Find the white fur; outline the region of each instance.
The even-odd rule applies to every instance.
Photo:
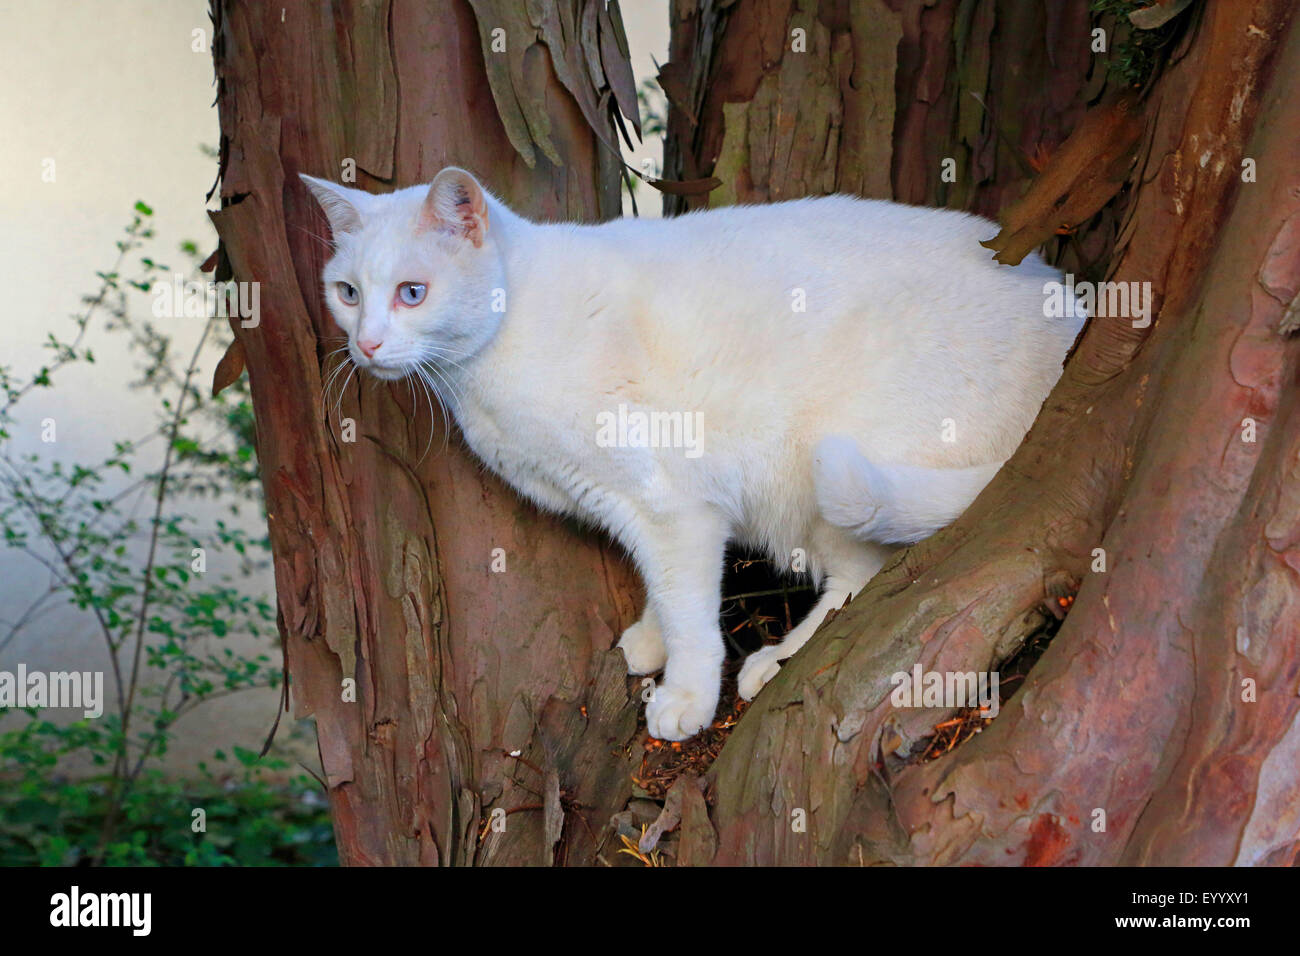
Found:
[[[1061,277],[1033,254],[1016,268],[995,264],[979,242],[997,231],[993,223],[967,214],[838,196],[705,212],[667,220],[626,219],[598,225],[534,224],[514,214],[458,171],[442,173],[436,183],[377,197],[310,179],[336,229],[337,253],[324,270],[326,298],[359,366],[385,378],[400,378],[419,367],[439,388],[472,450],[498,475],[541,507],[594,520],[627,548],[646,582],[648,608],[620,641],[633,674],[665,669],[646,714],[651,735],[678,740],[700,731],[715,715],[724,650],[718,619],[725,547],[730,539],[762,549],[784,568],[800,548],[824,594],[812,612],[781,644],[752,654],[741,671],[740,692],[749,699],[811,635],[827,613],[865,585],[896,544],[920,540],[960,514],[1018,445],[1055,380],[1081,322],[1043,317],[1044,284]],[[701,414],[702,443],[695,457],[681,448],[600,446],[597,423],[622,405],[631,410]],[[393,289],[407,280],[428,282],[428,298],[416,309],[393,304]],[[362,291],[361,307],[344,306],[332,285],[342,278]],[[371,361],[354,346],[362,326],[378,347]],[[494,290],[504,290],[505,312],[492,311]],[[350,224],[339,199],[353,207],[360,225]]]

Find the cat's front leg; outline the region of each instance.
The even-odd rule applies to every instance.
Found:
[[[645,530],[632,550],[647,586],[647,616],[658,621],[666,653],[664,673],[647,704],[646,717],[649,734],[662,740],[681,740],[696,734],[713,720],[720,693],[721,670],[725,649],[719,625],[722,573],[728,529],[717,515],[696,511]]]

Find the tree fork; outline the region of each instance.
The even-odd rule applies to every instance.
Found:
[[[955,525],[902,555],[814,638],[753,703],[709,775],[716,855],[684,844],[683,857],[718,862],[956,863],[1287,862],[1296,851],[1296,588],[1295,389],[1297,345],[1276,330],[1300,281],[1294,217],[1299,206],[1292,166],[1300,115],[1280,80],[1300,70],[1300,40],[1287,3],[1213,4],[1187,56],[1160,79],[1150,139],[1112,279],[1153,282],[1160,311],[1148,331],[1121,320],[1093,320],[1025,444]],[[920,717],[889,705],[889,675],[921,662],[927,671],[966,671],[993,668],[1036,623],[1050,585],[1065,575],[1083,584],[1064,626],[1020,690],[982,734],[938,761],[891,770],[879,752],[887,728],[915,734]],[[1258,159],[1259,182],[1240,186],[1243,158]],[[1263,100],[1270,114],[1247,149],[1255,106]],[[1254,679],[1259,703],[1241,703],[1240,678]],[[1089,571],[1095,546],[1109,555],[1106,574]],[[1246,416],[1259,422],[1260,441],[1241,441]],[[807,833],[791,829],[791,814],[807,815]]]

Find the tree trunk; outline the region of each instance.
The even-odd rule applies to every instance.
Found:
[[[454,434],[443,451],[442,419],[405,385],[352,381],[327,416],[323,391],[340,334],[323,308],[319,292],[327,226],[295,174],[301,171],[338,181],[353,159],[359,187],[380,191],[428,181],[445,165],[465,165],[512,206],[538,218],[601,219],[619,214],[619,163],[603,142],[613,142],[610,84],[629,89],[631,72],[603,2],[529,4],[543,20],[530,24],[520,4],[482,0],[269,5],[220,0],[213,6],[222,144],[221,211],[213,216],[234,277],[261,282],[262,323],[237,332],[250,376],[274,558],[281,630],[296,717],[314,716],[342,862],[383,864],[550,863],[560,839],[569,863],[592,863],[595,845],[587,820],[606,821],[631,795],[629,746],[639,719],[620,652],[610,649],[637,609],[637,585],[625,560],[605,540],[535,512],[473,461]],[[355,421],[355,443],[340,427]]]
[[[995,247],[1007,251],[1027,221],[1032,235],[1050,235],[1056,194],[1095,207],[1108,198],[1115,162],[1134,158],[1118,232],[1106,233],[1105,216],[1090,221],[1095,249],[1111,246],[1112,280],[1152,282],[1157,319],[1148,329],[1119,318],[1093,318],[1024,446],[955,525],[901,555],[790,661],[754,702],[711,770],[709,819],[683,831],[681,859],[725,863],[1208,864],[1293,862],[1300,844],[1298,674],[1300,497],[1297,343],[1278,329],[1294,327],[1300,281],[1300,195],[1293,168],[1300,142],[1300,111],[1287,86],[1300,68],[1300,37],[1287,2],[1210,3],[1197,32],[1143,102],[1133,97],[1101,107],[1056,154],[1021,205],[1008,211]],[[773,65],[752,96],[729,97],[710,85],[692,142],[722,142],[716,174],[761,199],[828,190],[842,181],[810,178],[785,144],[798,143],[825,176],[841,176],[819,140],[820,118],[754,123],[754,113],[788,118],[795,110],[763,100],[765,84],[802,103],[804,85],[779,81],[793,67]],[[894,673],[995,671],[1067,606],[1066,622],[998,717],[936,760],[902,760],[955,716],[951,710],[895,708],[889,699]],[[912,126],[899,113],[892,140],[880,136],[880,156],[895,148],[893,194],[918,199],[915,164],[898,162]],[[725,64],[735,11],[713,60]],[[1257,164],[1258,182],[1241,183],[1246,158]],[[900,56],[898,89],[914,89]],[[716,83],[736,83],[735,75],[718,67]],[[964,200],[981,209],[978,189]]]
[[[674,0],[671,60],[661,76],[671,101],[665,157],[665,175],[689,178],[717,175],[725,186],[708,196],[665,197],[666,213],[734,202],[759,202],[841,192],[920,205],[957,207],[994,218],[1013,200],[1077,125],[1089,105],[1120,92],[1124,85],[1091,50],[1093,28],[1101,27],[1112,44],[1128,32],[1110,17],[1090,18],[1088,3],[1010,4],[989,0],[781,0],[761,5],[727,0]],[[1046,254],[1063,268],[1096,280],[1107,265],[1125,207],[1119,202],[1100,210],[1083,231],[1047,240]]]

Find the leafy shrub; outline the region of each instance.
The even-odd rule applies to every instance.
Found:
[[[335,862],[328,816],[318,785],[301,776],[284,785],[267,782],[267,773],[287,767],[237,747],[226,772],[216,773],[202,763],[194,781],[173,781],[159,769],[179,718],[217,698],[257,687],[280,688],[283,675],[266,652],[245,654],[223,645],[231,634],[270,638],[276,614],[269,596],[249,593],[249,578],[269,568],[269,542],[223,520],[201,528],[185,511],[195,495],[222,501],[234,517],[250,498],[261,508],[251,404],[243,381],[212,397],[197,379],[201,360],[233,339],[226,317],[208,314],[198,345],[186,362],[174,359],[171,337],[137,315],[131,303],[176,273],[141,250],[154,236],[149,205],[138,201],[111,269],[98,273],[99,289],[85,299],[71,340],[48,336],[49,360],[27,379],[0,365],[0,541],[12,557],[24,556],[47,570],[50,582],[10,619],[0,622],[0,652],[61,600],[83,613],[101,639],[110,663],[109,707],[95,720],[53,721],[36,708],[15,715],[0,707],[6,729],[0,735],[0,862],[14,864],[274,864]],[[126,336],[143,363],[137,386],[159,396],[158,425],[142,438],[114,440],[112,452],[98,461],[66,462],[14,450],[15,408],[35,391],[52,388],[59,371],[96,362],[86,335],[96,321]],[[206,571],[207,552],[237,554],[243,581]],[[185,242],[192,277],[199,249]],[[192,815],[202,809],[206,832]]]
[[[259,759],[255,752],[235,747],[233,766],[220,773],[201,763],[197,780],[172,780],[154,767],[141,772],[118,806],[113,803],[114,782],[109,774],[70,777],[59,773],[60,758],[90,754],[106,765],[111,759],[110,735],[86,720],[63,726],[41,719],[35,709],[28,709],[29,723],[0,735],[0,859],[9,865],[84,865],[92,863],[132,866],[335,865],[337,861],[327,804],[316,781],[304,775],[280,785],[263,780],[263,771],[286,769],[285,761]],[[121,820],[113,835],[106,835],[105,824],[115,810]],[[216,753],[217,764],[232,764],[225,752]]]

